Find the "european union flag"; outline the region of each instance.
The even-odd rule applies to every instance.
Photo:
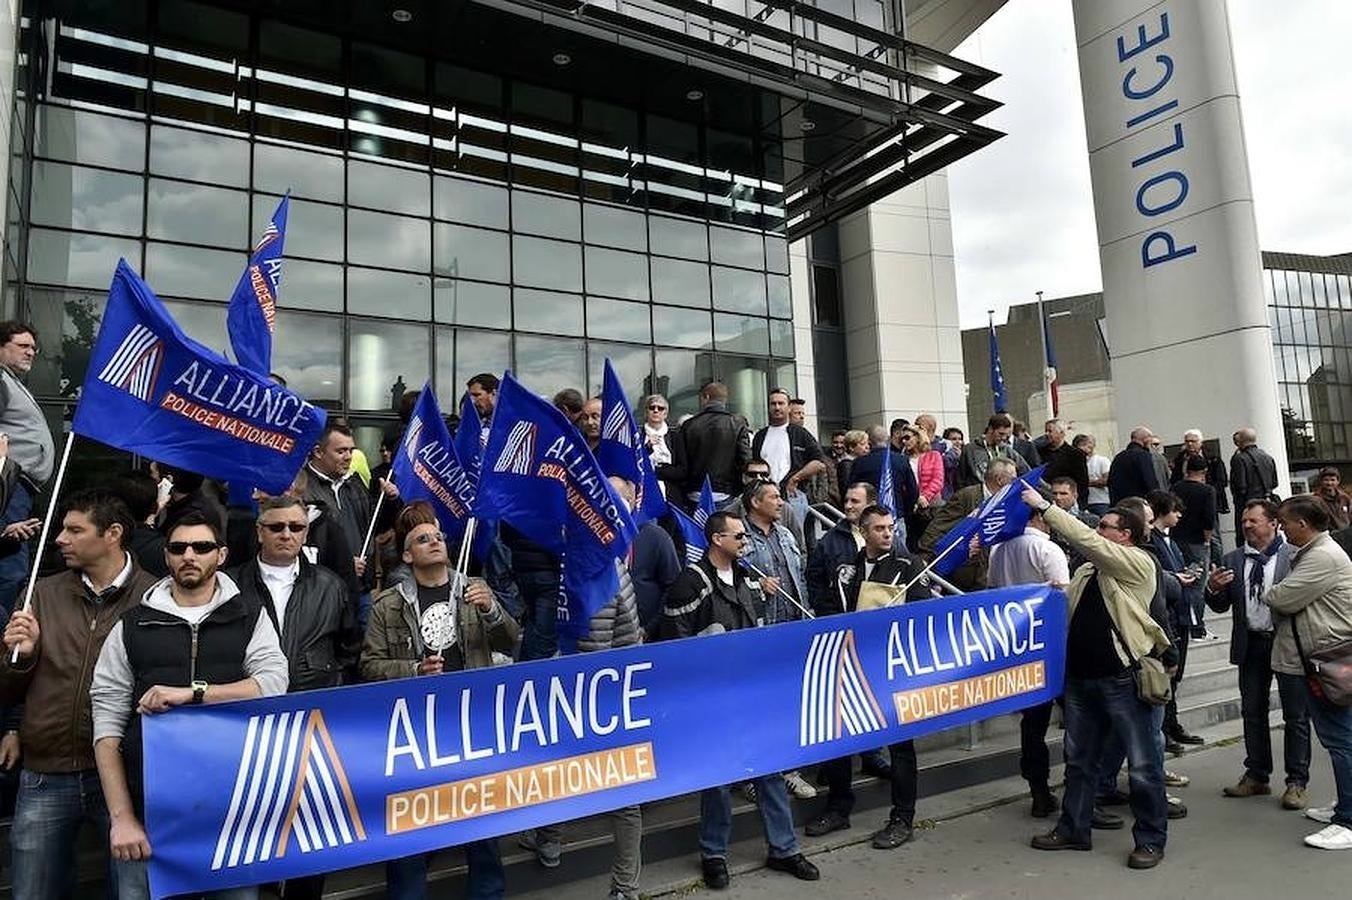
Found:
[[[324,412],[259,373],[234,364],[184,334],[149,287],[122,259],[117,266],[73,421],[74,432],[115,447],[218,479],[256,485],[270,494],[285,492],[317,440],[326,420]]]
[[[895,496],[894,479],[892,467],[892,449],[890,439],[885,446],[880,476],[878,496],[878,504],[885,508],[895,516],[897,515],[897,506]]]
[[[1046,467],[1039,466],[997,491],[974,512],[957,523],[935,546],[936,562],[933,569],[941,575],[949,575],[967,560],[970,541],[973,536],[979,536],[982,546],[993,546],[1023,534],[1032,512],[1022,501],[1020,495],[1025,486],[1038,484]]]
[[[267,378],[271,371],[272,337],[282,271],[282,258],[289,201],[289,192],[281,200],[255,248],[231,298],[227,312],[227,326],[232,347],[239,365]]]
[[[602,402],[602,424],[600,440],[596,452],[596,459],[606,474],[624,478],[635,485],[636,501],[633,517],[637,526],[666,513],[667,503],[661,491],[645,440],[636,423],[618,378],[608,357],[604,367]]]
[[[669,508],[681,532],[685,548],[686,563],[697,564],[708,547],[704,532],[704,526],[714,509],[711,486],[708,476],[706,475],[701,492],[699,504],[692,515],[686,514],[673,503]]]
[[[619,585],[615,560],[625,557],[637,531],[625,503],[619,499],[576,428],[548,402],[528,392],[508,372],[502,380],[480,471],[476,516],[485,521],[505,521],[533,541],[562,557],[562,578],[568,607],[559,611],[559,629],[563,636],[575,638],[586,631],[591,616],[615,596]]]
[[[413,409],[404,438],[391,463],[391,479],[398,488],[403,501],[425,500],[430,503],[450,544],[462,537],[473,508],[476,489],[462,466],[430,383],[425,384]]]
[[[1007,411],[1008,406],[1005,383],[999,353],[998,341],[992,316],[989,325],[990,384],[994,397],[994,411],[998,413]]]
[[[470,478],[472,485],[478,483],[484,436],[481,420],[469,394],[465,393],[462,397],[460,408],[460,420],[454,439],[454,443],[458,458],[464,470]]]

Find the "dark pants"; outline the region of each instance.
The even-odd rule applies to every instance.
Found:
[[[291,879],[278,885],[278,896],[286,900],[322,900],[325,881],[325,874],[320,874],[301,878]]]
[[[1244,657],[1238,669],[1245,748],[1245,774],[1252,779],[1267,784],[1275,768],[1270,729],[1270,693],[1274,674],[1276,678],[1284,725],[1284,762],[1287,784],[1308,785],[1311,756],[1311,727],[1304,677],[1273,672],[1270,663],[1273,636],[1271,632],[1249,631]]]
[[[1051,719],[1054,701],[1023,709],[1020,721],[1020,774],[1033,789],[1047,789],[1050,775],[1050,755],[1046,741]]]
[[[1352,829],[1352,707],[1335,705],[1311,693],[1306,681],[1307,708],[1316,733],[1330,757],[1337,794],[1332,823]]]
[[[22,542],[17,552],[0,559],[0,606],[9,611],[14,610],[17,599],[21,604],[21,593],[29,573],[30,555],[30,542]],[[16,483],[10,499],[0,519],[4,525],[26,520],[31,517],[33,506],[33,497],[22,479]]]
[[[918,791],[918,769],[917,758],[913,741],[904,741],[889,745],[891,765],[891,805],[890,820],[903,822],[909,827],[913,825]],[[828,786],[827,810],[847,817],[851,814],[855,801],[855,796],[851,786],[852,776],[852,756],[834,759],[823,764]]]
[[[558,648],[558,632],[557,628],[558,608],[562,597],[559,571],[518,571],[515,576],[524,610],[524,623],[519,659],[523,661],[552,658],[556,653]]]
[[[1133,833],[1137,847],[1163,849],[1167,839],[1167,804],[1163,781],[1162,741],[1154,708],[1138,699],[1135,682],[1129,671],[1099,679],[1066,678],[1064,700],[1066,716],[1065,748],[1066,762],[1066,783],[1061,816],[1055,830],[1068,840],[1090,843],[1094,802],[1105,743],[1114,734],[1124,742],[1129,762],[1130,803],[1135,822]]]
[[[1171,679],[1172,689],[1170,699],[1165,707],[1163,729],[1165,736],[1173,736],[1183,731],[1177,716],[1177,699],[1178,689],[1185,672],[1190,640],[1188,611],[1180,608],[1172,623],[1175,635],[1174,645],[1179,656],[1177,669]]]
[[[44,774],[21,770],[16,810],[10,833],[10,846],[13,861],[12,886],[14,900],[61,900],[73,896],[77,875],[77,840],[82,824],[91,823],[97,836],[106,843],[110,823],[97,771],[89,770],[66,774]],[[118,883],[114,872],[112,884]]]
[[[470,900],[501,900],[505,893],[505,874],[502,864],[498,842],[495,838],[464,844],[467,866],[466,897]],[[386,866],[386,897],[390,900],[424,900],[427,895],[427,873],[431,854],[422,854],[387,861]]]

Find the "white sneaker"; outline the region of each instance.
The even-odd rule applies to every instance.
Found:
[[[1305,817],[1311,820],[1324,824],[1331,824],[1334,813],[1334,806],[1331,805],[1326,807],[1310,807],[1304,810]]]
[[[1306,836],[1304,840],[1305,844],[1309,846],[1327,850],[1352,850],[1352,829],[1338,824],[1331,824],[1317,833]]]
[[[803,778],[797,770],[783,774],[784,779],[789,792],[795,797],[801,799],[810,799],[817,796],[817,789]]]

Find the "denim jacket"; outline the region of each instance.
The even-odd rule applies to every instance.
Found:
[[[777,540],[787,563],[795,594],[804,607],[808,602],[802,556],[791,532],[778,522],[773,524],[771,534],[767,536],[748,520],[746,529],[749,537],[749,548],[745,560],[770,577],[777,575],[774,556],[768,541]],[[772,595],[767,593],[765,597],[765,611],[764,620],[766,625],[796,620],[802,617],[801,611],[789,600],[777,593]],[[760,579],[753,571],[752,578]]]

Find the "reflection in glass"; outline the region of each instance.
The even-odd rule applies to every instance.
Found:
[[[34,154],[61,160],[105,166],[141,172],[145,165],[146,126],[140,121],[101,115],[83,110],[40,104],[36,112]]]
[[[777,274],[788,275],[790,271],[788,244],[784,238],[775,235],[767,234],[765,238],[766,265],[767,271]]]
[[[287,226],[284,248],[286,258],[305,257],[341,261],[344,252],[342,207],[300,200],[293,197],[289,204]],[[276,209],[281,197],[256,193],[253,198],[253,216],[251,232],[255,241],[260,237],[264,228]]]
[[[426,217],[430,213],[430,197],[431,187],[427,171],[377,164],[354,159],[348,162],[348,204]]]
[[[765,277],[762,273],[714,266],[713,271],[713,299],[715,308],[754,315],[766,315],[767,311]]]
[[[104,290],[72,290],[29,288],[26,293],[29,319],[42,337],[39,342],[40,352],[27,379],[28,388],[37,396],[72,396],[83,382],[106,303],[106,285]]]
[[[508,243],[508,236],[504,233],[434,222],[435,258],[435,272],[438,277],[460,277],[507,283],[510,275]]]
[[[706,308],[710,307],[710,273],[708,264],[656,257],[651,257],[651,274],[653,298],[655,302],[694,307]]]
[[[582,334],[583,324],[583,309],[582,296],[516,288],[514,292],[514,312],[516,328],[520,330],[572,335]]]
[[[719,350],[765,355],[769,353],[769,346],[767,320],[757,317],[716,313],[714,317],[715,345]]]
[[[643,255],[588,246],[585,251],[586,269],[586,289],[589,294],[600,294],[637,300],[647,300],[649,295],[647,256]]]
[[[430,224],[427,220],[348,209],[348,261],[357,263],[425,272],[431,268]]]
[[[656,305],[652,307],[654,342],[658,344],[703,349],[712,348],[712,329],[710,313],[706,311],[683,309]]]
[[[793,314],[790,281],[789,277],[777,275],[768,275],[767,280],[769,300],[769,312],[771,316],[783,318],[791,318]]]
[[[575,200],[514,189],[511,193],[512,227],[517,232],[535,234],[569,240],[581,240],[581,231],[579,203]]]
[[[292,146],[278,146],[261,142],[254,145],[254,188],[276,194],[291,190],[296,197],[340,203],[344,200],[344,172],[343,159],[338,156],[304,151]]]
[[[538,337],[518,334],[514,337],[515,347],[515,376],[527,389],[550,398],[559,390],[570,387],[585,391],[585,358],[583,340],[573,339]]]
[[[272,370],[285,377],[289,389],[300,394],[312,403],[333,407],[341,406],[342,320],[338,318],[278,309],[273,340]]]
[[[511,325],[510,289],[506,286],[463,280],[437,278],[434,284],[434,317],[437,322],[509,329]]]
[[[584,239],[588,243],[642,251],[647,249],[646,225],[642,213],[591,203],[583,205]]]
[[[651,332],[649,317],[649,307],[645,304],[627,302],[596,297],[587,297],[587,334],[589,338],[651,343]]]
[[[145,273],[145,278],[155,292],[162,296],[177,296],[228,301],[248,259],[246,253],[169,245],[152,242],[148,245]],[[111,277],[111,266],[107,274]]]
[[[647,388],[651,381],[651,350],[646,347],[588,341],[588,389],[585,393],[589,396],[599,396],[603,391],[605,359],[610,360],[637,422],[643,422],[643,414],[639,409],[639,405],[647,394],[652,392]]]
[[[767,424],[766,398],[769,386],[766,360],[752,357],[730,356],[720,354],[718,358],[718,377],[727,385],[729,393],[728,407],[744,413],[752,429],[757,429]]]
[[[395,411],[405,390],[418,390],[427,379],[430,365],[428,326],[355,319],[349,319],[348,402],[350,409]]]
[[[790,320],[770,319],[770,351],[772,355],[779,357],[794,357],[794,335],[793,322]]]
[[[472,180],[438,175],[434,177],[434,214],[436,218],[460,224],[477,225],[504,229],[508,228],[508,192],[506,188]]]
[[[716,226],[711,226],[710,231],[710,244],[714,262],[763,270],[765,263],[763,235],[759,232],[751,232]]]
[[[489,373],[498,376],[512,366],[509,334],[459,329],[456,336],[455,378],[457,383],[454,390],[444,396],[455,397],[458,405],[460,395],[465,391],[468,379],[479,373]]]
[[[141,246],[139,241],[68,232],[58,232],[40,228],[31,228],[29,234],[27,279],[31,283],[43,283],[66,286],[98,288],[106,291],[119,258],[125,258],[134,270],[140,271]]]
[[[579,245],[544,239],[513,235],[513,280],[515,285],[582,292],[582,272],[581,249]]]
[[[343,268],[339,265],[287,258],[283,265],[283,279],[278,298],[279,308],[300,308],[334,312],[343,312]]]
[[[248,194],[238,191],[151,178],[149,186],[148,205],[148,233],[150,237],[221,247],[242,249],[250,245],[248,234]]]
[[[667,397],[669,404],[668,421],[673,424],[683,415],[699,412],[699,392],[703,385],[713,378],[713,353],[692,354],[687,350],[676,350],[657,348],[654,353],[656,378],[653,392],[660,393]]]
[[[430,317],[430,280],[428,276],[353,267],[347,269],[347,310],[351,313],[424,321]]]
[[[235,187],[247,187],[249,180],[249,145],[247,141],[218,134],[168,127],[156,124],[151,127],[149,164],[151,174],[170,176]]]
[[[662,254],[692,259],[707,260],[709,256],[707,228],[703,223],[654,215],[649,217],[649,229],[652,253]]]
[[[142,232],[144,179],[138,175],[125,174],[36,160],[33,164],[30,221],[35,224],[139,236]]]

